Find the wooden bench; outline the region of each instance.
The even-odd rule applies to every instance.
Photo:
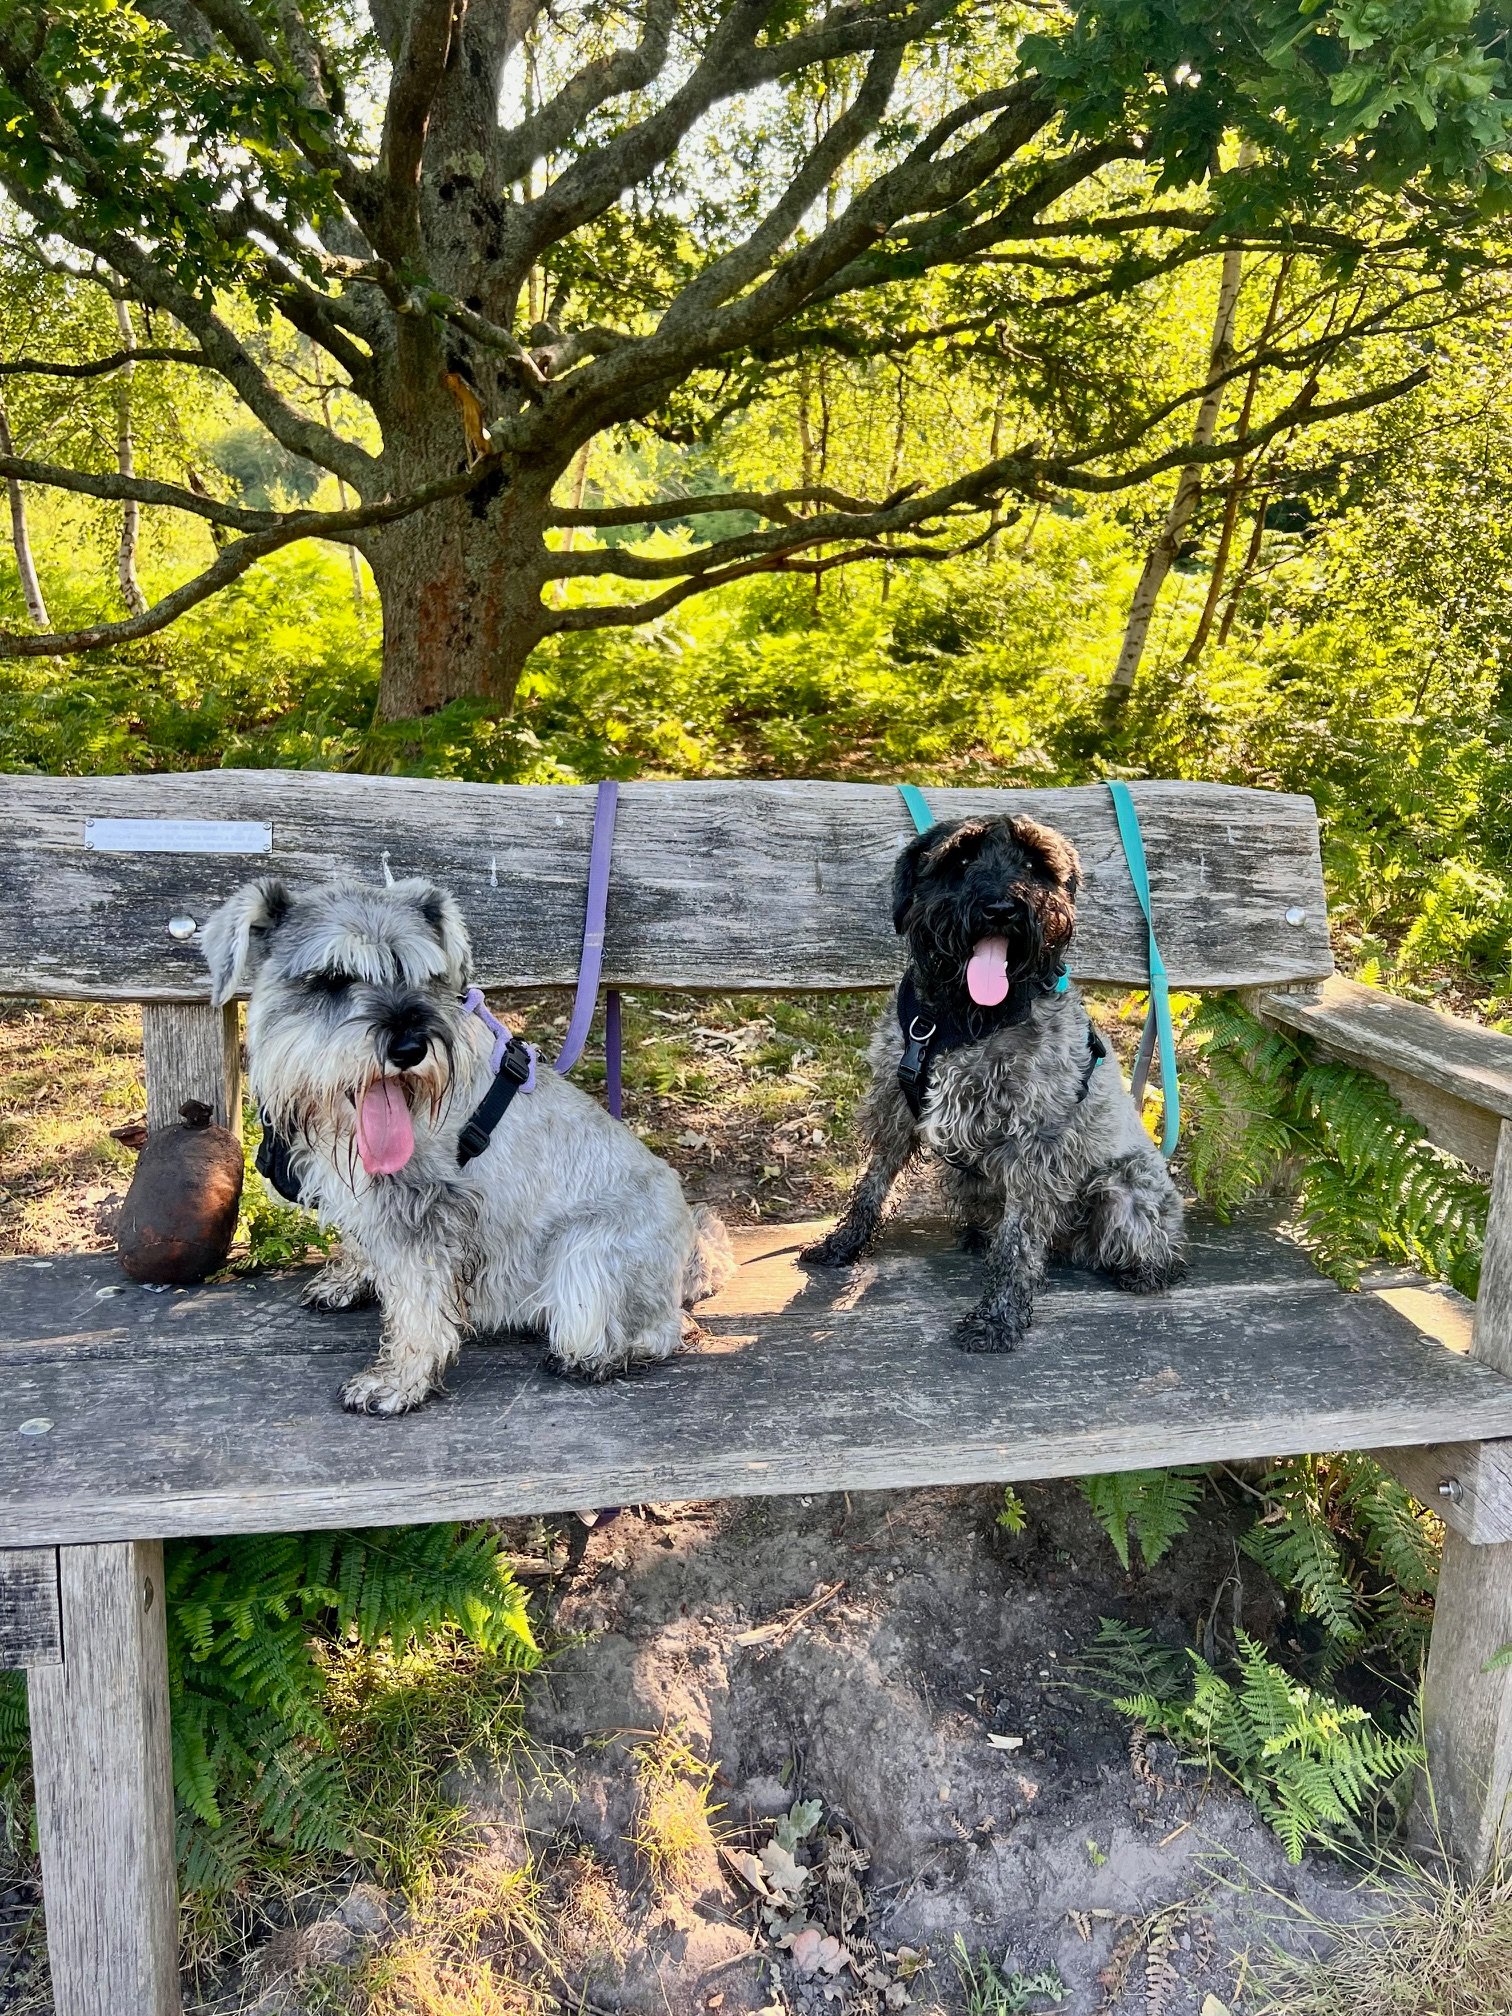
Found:
[[[335,1395],[372,1347],[373,1318],[306,1315],[291,1280],[237,1281],[165,1295],[127,1285],[110,1257],[17,1260],[0,1267],[0,1660],[28,1668],[48,1933],[58,2016],[163,2016],[179,2007],[161,1559],[163,1537],[473,1517],[639,1500],[1018,1479],[1347,1447],[1376,1448],[1449,1524],[1427,1693],[1428,1740],[1441,1816],[1466,1863],[1486,1862],[1512,1779],[1512,1668],[1487,1666],[1512,1632],[1512,1041],[1333,978],[1315,813],[1310,800],[1202,784],[1136,784],[1161,942],[1174,988],[1243,988],[1264,1014],[1386,1078],[1440,1142],[1498,1173],[1474,1340],[1463,1303],[1402,1275],[1346,1296],[1263,1226],[1194,1221],[1192,1278],[1177,1292],[1140,1301],[1085,1276],[1057,1275],[1024,1348],[1008,1358],[962,1356],[947,1337],[974,1291],[975,1267],[924,1229],[899,1226],[853,1275],[815,1276],[796,1265],[800,1229],[769,1225],[737,1236],[743,1265],[729,1291],[702,1311],[708,1344],[649,1375],[590,1389],[543,1376],[538,1344],[511,1338],[468,1347],[446,1397],[397,1422],[344,1415]],[[143,1004],[149,1118],[161,1125],[192,1095],[235,1124],[239,1109],[237,1015],[211,1009],[196,935],[211,910],[248,875],[429,874],[460,899],[489,988],[570,984],[576,973],[594,793],[311,774],[217,772],[154,779],[7,779],[0,873],[0,993]],[[621,794],[604,977],[619,987],[732,991],[882,988],[900,965],[886,894],[892,859],[912,828],[892,788],[818,783],[642,784]],[[1020,808],[1070,834],[1087,871],[1072,968],[1080,980],[1141,984],[1146,943],[1105,790],[934,791],[937,815]],[[213,828],[112,823],[217,821]]]

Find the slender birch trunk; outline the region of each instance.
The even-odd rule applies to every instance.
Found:
[[[50,620],[32,555],[24,494],[21,484],[14,479],[7,479],[12,539],[22,591],[30,619],[39,633],[50,630]],[[0,455],[13,456],[15,451],[3,398],[0,398]]]
[[[1195,463],[1184,465],[1163,528],[1148,554],[1130,609],[1121,651],[1107,690],[1110,700],[1125,698],[1136,676],[1161,588],[1180,550],[1182,538],[1202,493],[1203,464]],[[1205,449],[1214,439],[1226,388],[1220,381],[1232,360],[1234,318],[1242,277],[1242,252],[1231,248],[1223,253],[1217,306],[1214,319],[1207,386],[1193,431],[1192,447]]]
[[[1193,665],[1199,662],[1213,626],[1231,555],[1242,497],[1256,473],[1243,459],[1235,463],[1226,495],[1224,512],[1210,575],[1209,586],[1196,630],[1182,662]],[[1291,262],[1290,256],[1281,258],[1272,295],[1257,346],[1257,359],[1249,375],[1236,424],[1236,437],[1242,440],[1247,432],[1263,366],[1261,360],[1278,318]]]
[[[121,534],[118,549],[118,580],[121,596],[129,614],[142,614],[148,606],[137,576],[137,557],[140,525],[139,508],[134,500],[124,502]],[[117,374],[116,392],[117,414],[117,462],[119,474],[125,478],[135,477],[131,397],[134,365],[128,358]],[[128,304],[118,295],[114,302],[117,324],[123,349],[129,353],[134,349],[134,337]]]

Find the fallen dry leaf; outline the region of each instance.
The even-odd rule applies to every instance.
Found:
[[[849,1957],[839,1939],[808,1924],[792,1938],[790,1949],[793,1962],[798,1972],[807,1979],[822,1974],[831,1978],[842,1970]]]
[[[762,1864],[754,1854],[747,1850],[721,1846],[720,1853],[724,1860],[746,1884],[764,1898],[771,1900],[774,1894],[768,1883]]]
[[[789,1898],[797,1898],[809,1884],[811,1871],[797,1862],[793,1855],[773,1839],[760,1850],[759,1864],[772,1891]]]
[[[1023,1747],[1025,1739],[1021,1736],[989,1733],[988,1742],[994,1748],[1006,1751],[1016,1751]]]

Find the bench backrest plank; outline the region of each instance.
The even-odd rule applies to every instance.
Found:
[[[198,925],[245,878],[272,873],[296,884],[348,871],[374,880],[422,873],[451,889],[469,921],[482,983],[500,987],[569,984],[576,977],[594,796],[592,787],[516,787],[322,773],[216,771],[145,777],[4,779],[0,883],[0,992],[58,998],[199,1001],[208,993],[196,938],[170,934],[171,919]],[[913,830],[894,787],[816,782],[640,782],[623,787],[614,849],[604,974],[606,984],[711,990],[859,988],[891,984],[901,965],[887,898],[893,860]],[[1332,970],[1315,809],[1310,798],[1207,784],[1145,781],[1131,787],[1145,833],[1157,927],[1172,984],[1189,988],[1271,984],[1324,977]],[[1079,847],[1086,876],[1071,969],[1081,979],[1138,984],[1147,974],[1145,933],[1103,787],[1037,790],[931,790],[928,800],[939,818],[1012,809],[1058,827]],[[112,851],[85,843],[88,819],[255,821],[271,826],[271,850],[261,853]]]

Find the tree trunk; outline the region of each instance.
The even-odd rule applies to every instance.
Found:
[[[36,571],[30,544],[24,493],[19,482],[9,478],[7,482],[13,543],[21,587],[31,621],[38,631],[45,632],[50,628],[49,616]],[[11,456],[15,453],[6,408],[0,399],[0,454]]]
[[[1254,469],[1242,459],[1234,463],[1228,485],[1223,516],[1211,570],[1208,590],[1195,632],[1182,662],[1193,666],[1199,662],[1211,632],[1228,567],[1242,497],[1254,479]],[[1235,428],[1236,437],[1242,440],[1247,434],[1262,370],[1261,358],[1274,331],[1292,261],[1288,254],[1280,260],[1271,299],[1256,347],[1257,359],[1249,374]]]
[[[1108,697],[1114,701],[1124,698],[1134,682],[1161,588],[1179,552],[1183,535],[1201,495],[1203,464],[1188,464],[1182,469],[1174,497],[1161,532],[1148,555],[1130,607],[1122,648],[1109,684]],[[1193,431],[1192,447],[1208,447],[1216,432],[1225,387],[1218,382],[1231,359],[1233,324],[1242,275],[1242,252],[1230,249],[1223,254],[1217,307],[1215,312],[1207,387]]]
[[[366,535],[363,543],[380,597],[384,633],[378,715],[387,721],[433,712],[458,699],[475,696],[508,708],[531,650],[545,633],[549,620],[541,601],[539,565],[544,548],[544,518],[550,492],[534,480],[503,483],[494,491],[487,481],[469,497],[436,506],[398,524]]]
[[[137,576],[137,555],[139,539],[139,505],[129,500],[123,504],[122,527],[118,550],[118,581],[121,595],[129,614],[136,615],[145,611],[147,603]],[[131,396],[134,365],[129,361],[122,365],[116,377],[117,425],[117,467],[121,477],[130,478],[135,475]],[[123,349],[129,352],[135,347],[129,308],[125,300],[117,296],[114,303],[117,323]]]

